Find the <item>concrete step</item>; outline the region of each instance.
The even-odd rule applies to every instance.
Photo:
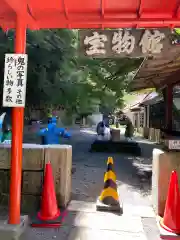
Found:
[[[71,226],[77,228],[88,228],[94,230],[118,231],[132,233],[144,233],[143,226],[141,220],[141,218],[136,216],[120,216],[116,214],[112,213],[104,212],[92,212],[94,213],[86,212],[74,212],[70,211],[64,220],[63,226]]]
[[[131,204],[123,204],[123,216],[133,216],[151,218],[155,218],[155,215],[153,210],[152,207],[148,206],[135,206]],[[95,213],[96,211],[96,203],[92,202],[89,202],[72,200],[69,205],[68,208],[69,211],[76,211],[90,213]]]
[[[144,233],[132,233],[115,231],[99,230],[95,230],[87,228],[74,228],[71,232],[68,238],[68,240],[93,240],[98,239],[109,240],[113,239],[114,240],[121,240],[119,239],[126,240],[147,240],[146,235],[145,237]]]
[[[54,239],[69,240],[92,240],[96,239],[113,240],[159,240],[159,234],[157,230],[156,223],[153,212],[151,207],[145,206],[135,206],[128,204],[124,204],[124,214],[121,216],[116,213],[108,212],[96,212],[96,203],[92,202],[76,201],[72,200],[70,203],[67,210],[67,214],[62,225],[59,229],[50,229],[32,228],[29,226],[24,236],[23,235],[23,240],[50,240]]]

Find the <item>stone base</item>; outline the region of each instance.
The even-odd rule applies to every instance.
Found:
[[[178,235],[169,231],[168,231],[163,228],[162,227],[160,224],[160,223],[162,220],[162,218],[158,216],[157,219],[157,223],[160,233],[160,238],[163,239],[171,240],[176,239],[180,240],[180,235]]]
[[[28,216],[21,216],[21,220],[20,224],[16,225],[14,225],[8,224],[8,221],[6,220],[1,220],[0,223],[0,239],[5,240],[16,240],[20,239],[20,238],[25,231],[27,226],[28,226],[29,221],[28,220]]]
[[[67,213],[65,210],[64,212],[60,212],[62,213],[54,219],[45,221],[44,219],[44,221],[38,218],[38,216],[37,216],[33,218],[32,219],[31,225],[32,227],[41,228],[59,228],[63,222],[64,218],[67,214]]]
[[[155,214],[159,216],[163,216],[164,214],[165,206],[168,193],[169,184],[169,180],[171,176],[172,171],[175,170],[177,173],[179,177],[180,175],[180,160],[179,162],[180,157],[180,153],[178,152],[167,151],[163,151],[160,149],[155,148],[154,150],[153,148],[153,154],[152,175],[152,199],[153,207],[155,211]],[[180,184],[180,177],[179,179],[179,186]]]
[[[115,212],[116,212],[122,215],[123,213],[123,207],[121,203],[120,203],[116,205],[107,205],[103,203],[102,203],[98,198],[96,204],[96,209],[99,211],[107,211],[112,212],[110,211]]]
[[[106,140],[95,140],[91,145],[90,152],[100,152],[117,153],[125,153],[134,155],[139,156],[141,156],[141,149],[138,143],[133,141],[129,141],[129,142],[124,140],[116,142],[114,142],[110,140],[104,141]]]

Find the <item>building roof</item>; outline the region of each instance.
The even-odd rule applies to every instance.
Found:
[[[159,96],[155,96],[154,98],[146,100],[141,103],[141,106],[153,105],[160,102],[161,101],[163,101],[163,97],[158,95]]]
[[[140,107],[141,109],[142,104],[147,101],[154,98],[154,97],[158,95],[157,94],[156,92],[152,92],[147,94],[142,94],[137,97],[136,101],[132,101],[134,102],[130,104],[124,108],[123,112],[126,112],[130,110],[132,111],[139,110]]]
[[[21,0],[1,0],[0,15],[0,24],[3,29],[15,28],[16,18],[17,15],[21,16],[23,20],[27,19],[28,28],[32,29],[49,28],[79,28],[77,29],[86,28],[118,28],[122,27],[126,28],[135,27],[141,28],[152,27],[180,27],[180,15],[179,0],[163,0],[159,1],[155,0],[146,0],[142,1],[136,0],[124,0],[120,1],[114,0],[109,1],[103,0],[27,0],[29,1]]]
[[[131,83],[131,91],[137,91],[141,89],[152,88],[152,87],[156,88],[160,88],[169,83],[175,83],[180,81],[180,46],[176,46],[168,50],[164,55],[163,55],[159,57],[159,56],[154,57],[150,59],[145,59],[135,76]]]
[[[158,94],[157,94],[151,98],[147,99],[145,99],[141,102],[140,106],[144,106],[157,104],[158,103],[162,101],[164,101],[163,96]],[[180,93],[179,89],[177,89],[173,91],[173,99],[180,99]]]

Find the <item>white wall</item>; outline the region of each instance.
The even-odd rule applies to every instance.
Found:
[[[134,116],[133,118],[134,114],[134,113],[130,111],[128,111],[124,113],[131,121],[134,125]]]
[[[92,125],[96,125],[101,121],[103,120],[103,114],[99,113],[95,113],[91,115],[90,115],[87,117],[88,123]]]
[[[180,98],[173,98],[173,101],[177,109],[180,110]]]

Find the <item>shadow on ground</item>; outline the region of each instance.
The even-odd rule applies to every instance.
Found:
[[[158,147],[150,143],[139,143],[142,149],[142,157],[131,156],[126,154],[90,153],[89,149],[91,141],[84,140],[76,142],[71,141],[73,148],[73,166],[74,172],[72,177],[73,181],[73,187],[72,198],[73,200],[96,201],[97,197],[100,193],[103,187],[103,177],[106,170],[106,163],[108,156],[112,156],[114,159],[115,170],[117,177],[118,186],[120,189],[120,191],[125,191],[134,192],[141,195],[145,196],[150,195],[151,189],[152,163],[152,154],[153,148]],[[132,197],[129,193],[128,199]]]
[[[114,159],[115,171],[117,176],[118,190],[124,194],[124,192],[130,192],[125,194],[127,198],[133,199],[133,195],[138,195],[146,196],[150,195],[151,187],[152,165],[152,152],[154,148],[160,147],[156,145],[140,138],[136,139],[141,147],[142,153],[140,157],[135,156],[126,154],[98,153],[93,153],[89,152],[91,145],[91,143],[95,140],[96,136],[95,132],[91,129],[71,129],[72,137],[70,140],[66,139],[61,139],[61,143],[64,144],[72,145],[73,153],[72,186],[72,200],[91,201],[93,202],[96,201],[97,197],[100,193],[103,187],[103,177],[106,170],[106,163],[108,156],[112,156]],[[36,135],[33,141],[33,135],[29,140],[25,136],[26,142],[32,141],[39,144],[39,140]]]

